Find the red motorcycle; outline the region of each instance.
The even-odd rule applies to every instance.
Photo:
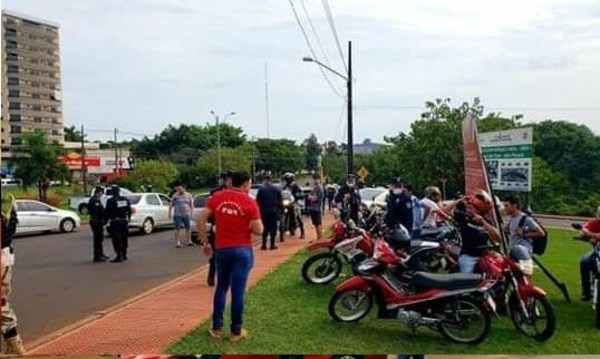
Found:
[[[378,318],[383,319],[397,319],[415,332],[418,327],[424,326],[441,333],[446,339],[465,344],[477,344],[486,339],[489,333],[491,322],[490,313],[483,305],[481,297],[494,308],[493,300],[488,292],[495,282],[484,278],[479,274],[436,274],[421,272],[410,274],[403,274],[406,259],[400,258],[384,240],[377,240],[373,258],[366,260],[357,267],[358,273],[339,285],[329,303],[329,314],[335,320],[342,322],[356,322],[365,317],[376,303],[378,307]]]
[[[499,252],[499,246],[484,246],[484,252],[479,261],[477,271],[482,274],[488,279],[494,280],[496,284],[492,289],[492,294],[497,302],[505,305],[512,322],[518,331],[539,341],[546,341],[552,337],[556,328],[556,322],[554,310],[548,299],[545,291],[533,283],[531,279],[534,267],[532,258],[525,248],[518,246],[512,249],[508,255]]]
[[[347,225],[338,219],[333,226],[333,237],[328,239],[314,242],[307,247],[310,252],[326,250],[328,251],[318,253],[308,258],[304,263],[301,270],[302,276],[306,282],[316,284],[326,284],[331,282],[337,278],[341,273],[343,264],[340,257],[344,258],[346,262],[350,263],[353,269],[360,263],[372,255],[373,251],[373,242],[368,232],[355,226],[351,220]]]

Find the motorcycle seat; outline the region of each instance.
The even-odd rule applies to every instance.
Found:
[[[411,279],[412,285],[418,288],[431,288],[451,290],[457,290],[473,288],[477,286],[482,281],[482,275],[478,274],[467,273],[445,274],[438,274],[423,272],[416,272]]]

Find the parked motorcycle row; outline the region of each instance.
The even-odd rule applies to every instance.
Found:
[[[304,280],[312,284],[326,284],[332,282],[342,274],[344,263],[351,267],[353,275],[337,285],[328,305],[329,315],[336,321],[349,323],[361,321],[375,306],[378,319],[398,320],[414,332],[420,327],[426,327],[439,333],[448,340],[464,344],[479,344],[489,336],[493,316],[508,315],[518,332],[538,341],[546,341],[553,336],[556,326],[556,317],[545,291],[532,282],[533,262],[529,254],[516,251],[506,254],[497,246],[485,246],[475,273],[458,273],[458,258],[462,241],[459,230],[451,220],[447,220],[436,234],[414,240],[402,226],[392,230],[384,227],[383,220],[385,213],[380,209],[363,209],[358,224],[337,213],[330,238],[312,243],[308,248],[312,254],[302,266],[301,273]]]

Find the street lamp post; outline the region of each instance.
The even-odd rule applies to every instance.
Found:
[[[211,110],[210,112],[215,118],[216,125],[217,131],[217,150],[218,164],[218,168],[219,176],[222,172],[222,168],[221,149],[220,128],[219,116],[215,112]],[[235,112],[232,112],[224,116],[223,120],[224,122],[227,118],[236,114]]]
[[[313,62],[342,78],[346,81],[347,89],[347,126],[348,130],[347,137],[347,174],[354,174],[353,157],[353,110],[352,78],[352,44],[350,40],[348,43],[348,75],[346,76],[316,60],[310,57],[304,57],[302,61],[309,62]]]

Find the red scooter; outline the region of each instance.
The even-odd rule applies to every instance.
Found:
[[[342,270],[341,256],[352,266],[353,270],[363,261],[372,255],[373,251],[373,242],[368,232],[355,226],[351,219],[346,226],[340,219],[333,224],[333,235],[330,239],[315,241],[307,247],[310,252],[326,250],[328,251],[318,253],[308,258],[304,263],[301,271],[303,279],[308,283],[319,284],[326,284],[331,282],[339,276]]]
[[[476,271],[483,274],[485,278],[493,280],[497,283],[492,289],[492,294],[497,302],[505,305],[509,315],[516,329],[523,334],[539,341],[546,341],[552,337],[556,328],[556,322],[554,310],[548,299],[545,291],[533,283],[531,279],[534,267],[532,258],[525,248],[519,247],[514,247],[508,255],[501,253],[498,246],[485,246]]]
[[[360,264],[357,269],[358,273],[339,285],[329,303],[329,314],[335,320],[342,322],[356,322],[365,317],[376,303],[378,307],[378,318],[383,319],[396,319],[408,326],[414,332],[420,325],[441,333],[446,339],[465,344],[477,344],[486,339],[489,334],[491,322],[490,313],[482,304],[483,299],[493,308],[495,306],[488,292],[495,282],[491,280],[485,280],[481,274],[436,274],[419,272],[403,275],[406,260],[399,257],[384,240],[378,240],[374,252],[374,256]]]

